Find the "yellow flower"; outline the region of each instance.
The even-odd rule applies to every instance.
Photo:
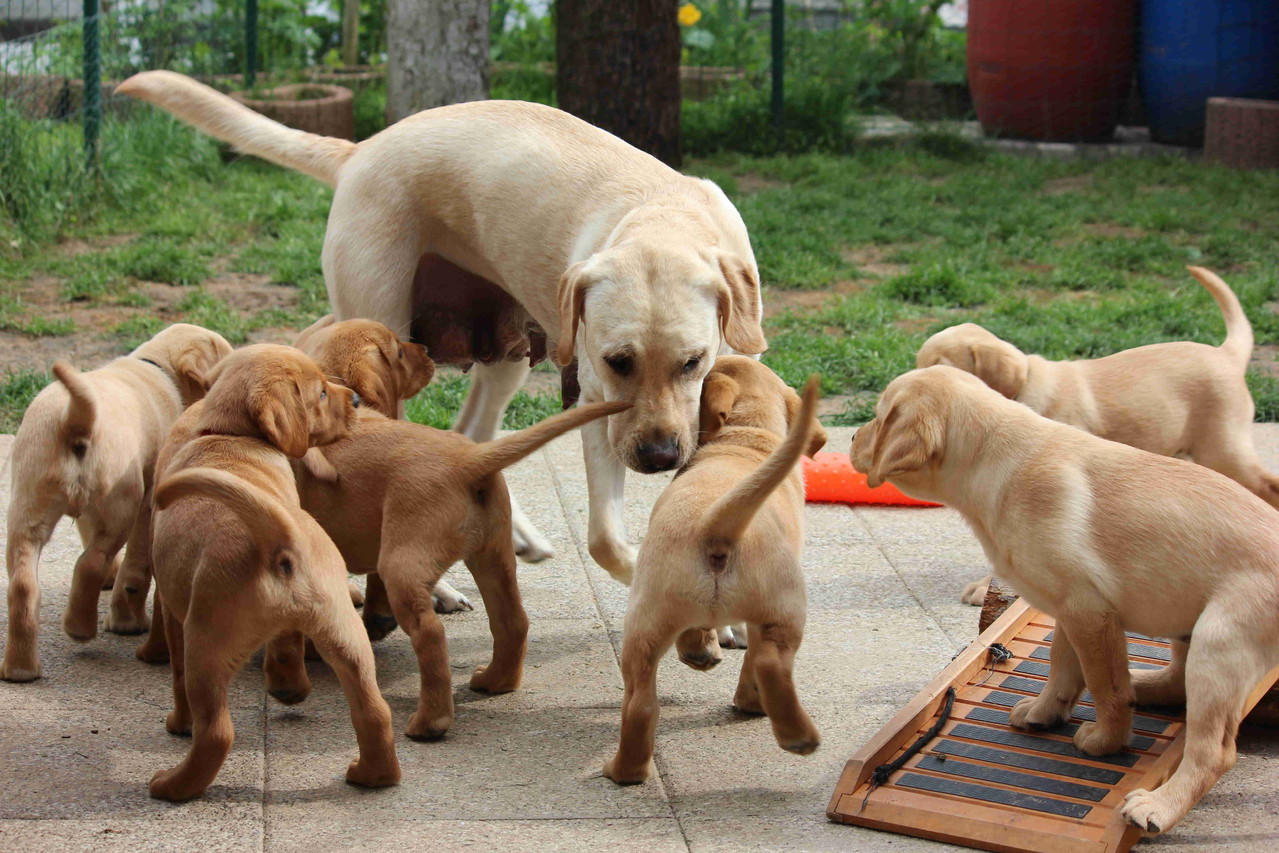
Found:
[[[702,17],[702,12],[691,2],[685,4],[679,8],[677,17],[679,24],[686,27],[690,27],[698,23]]]

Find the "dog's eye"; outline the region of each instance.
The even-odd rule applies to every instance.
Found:
[[[699,367],[703,357],[699,355],[690,358],[685,362],[682,368],[683,372],[687,374],[693,372]]]
[[[620,376],[627,376],[631,371],[633,366],[633,362],[631,357],[627,355],[616,355],[605,357],[604,361],[612,371]]]
[[[326,390],[322,388],[320,394],[320,400],[324,400],[327,399],[327,392]]]

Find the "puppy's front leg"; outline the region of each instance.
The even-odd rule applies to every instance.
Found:
[[[1072,614],[1069,620],[1058,619],[1056,630],[1065,632],[1078,657],[1086,685],[1091,692],[1096,713],[1096,723],[1084,722],[1074,736],[1075,746],[1088,755],[1107,755],[1118,751],[1127,744],[1131,734],[1133,708],[1135,697],[1129,676],[1126,635],[1115,614],[1111,613]]]
[[[601,419],[587,424],[581,428],[589,498],[588,548],[593,559],[621,583],[629,585],[634,573],[636,552],[626,541],[622,514],[626,469],[613,453],[608,437],[607,419]]]
[[[1066,633],[1059,630],[1054,636],[1050,649],[1050,668],[1047,682],[1038,697],[1028,697],[1018,702],[1011,710],[1009,723],[1016,728],[1039,730],[1055,728],[1068,720],[1078,699],[1084,688],[1084,676],[1079,659]]]

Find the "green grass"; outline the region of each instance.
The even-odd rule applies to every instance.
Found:
[[[23,414],[32,400],[52,379],[49,374],[30,371],[10,372],[0,383],[0,433],[15,433],[21,421]]]
[[[847,408],[831,421],[857,423],[887,381],[912,366],[914,353],[927,335],[958,322],[978,322],[1025,350],[1054,358],[1087,358],[1159,341],[1187,339],[1217,344],[1225,332],[1215,304],[1183,269],[1190,262],[1217,270],[1238,291],[1261,345],[1279,345],[1279,173],[1241,172],[1175,159],[1059,163],[1002,156],[946,133],[933,133],[910,145],[860,145],[853,153],[755,157],[726,153],[688,163],[687,170],[719,181],[743,213],[760,265],[766,304],[784,309],[765,324],[771,347],[764,359],[794,386],[818,370],[825,395],[848,395]],[[238,343],[263,326],[299,327],[328,309],[319,260],[332,190],[308,178],[249,159],[220,162],[215,145],[148,110],[143,121],[107,124],[109,176],[88,177],[92,206],[72,205],[55,168],[39,159],[65,151],[25,144],[0,155],[0,175],[27,174],[0,207],[0,326],[27,335],[70,334],[75,324],[34,316],[20,293],[23,282],[51,277],[67,304],[146,307],[149,297],[134,285],[141,279],[182,288],[168,299],[165,321],[146,309],[110,329],[124,352],[176,317],[210,325]],[[298,309],[241,312],[201,286],[223,272],[256,274],[298,289]],[[452,422],[469,379],[445,375],[410,405],[412,419],[442,427]],[[516,397],[506,424],[519,427],[559,409],[554,394]],[[1259,419],[1279,419],[1279,378],[1250,375]],[[54,238],[82,240],[96,249],[72,253],[59,249]],[[41,210],[50,212],[19,222],[14,214]],[[48,139],[60,138],[58,128],[41,127]]]
[[[470,376],[455,374],[438,375],[431,385],[406,404],[406,418],[412,422],[448,430],[461,407],[470,383]],[[504,429],[522,429],[561,411],[559,394],[539,394],[535,395],[521,391],[516,394],[506,412],[503,424]]]

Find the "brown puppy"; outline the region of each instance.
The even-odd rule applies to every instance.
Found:
[[[649,777],[658,713],[656,674],[658,661],[679,635],[683,648],[714,642],[713,626],[741,622],[748,623],[748,644],[733,705],[742,712],[769,715],[775,738],[784,749],[801,754],[813,753],[819,743],[818,732],[799,702],[792,680],[793,660],[801,642],[806,612],[806,595],[799,557],[803,536],[804,487],[797,463],[802,454],[812,455],[824,445],[827,435],[816,419],[817,378],[810,379],[802,400],[769,369],[752,358],[722,355],[706,378],[701,401],[701,446],[655,504],[629,595],[621,662],[625,686],[619,750],[603,773],[619,784],[641,783]],[[680,655],[694,667],[707,663],[696,651]]]
[[[299,505],[289,458],[301,458],[310,447],[343,438],[355,416],[352,391],[327,382],[317,365],[289,346],[257,345],[234,352],[214,372],[214,382],[199,414],[198,437],[174,451],[155,494],[155,574],[172,655],[175,707],[165,723],[171,734],[193,733],[192,750],[178,766],[156,774],[149,787],[153,797],[182,801],[201,795],[219,771],[235,736],[225,697],[230,680],[257,648],[284,632],[309,635],[340,679],[350,703],[361,756],[348,767],[346,780],[369,787],[398,783],[400,772],[394,751],[390,710],[378,691],[371,648],[348,598],[344,562],[331,541]]]
[[[1171,828],[1234,762],[1236,733],[1245,698],[1279,662],[1279,532],[1272,509],[1248,490],[1208,468],[1142,451],[1048,420],[998,394],[967,373],[939,365],[896,378],[880,397],[874,420],[857,432],[849,455],[872,487],[889,480],[909,495],[954,506],[970,524],[999,575],[1007,578],[1033,605],[1057,618],[1049,676],[1040,696],[1025,699],[1012,710],[1011,724],[1026,728],[1049,728],[1067,720],[1085,686],[1092,692],[1097,721],[1081,724],[1074,745],[1091,756],[1119,750],[1130,737],[1133,704],[1187,703],[1187,745],[1178,770],[1157,790],[1131,792],[1121,809],[1129,821],[1154,834]],[[1129,672],[1125,631],[1175,638],[1171,664],[1162,670]]]
[[[1217,275],[1200,267],[1187,268],[1215,299],[1226,321],[1227,337],[1219,348],[1192,342],[1171,342],[1140,347],[1095,360],[1055,362],[1024,353],[975,324],[962,324],[935,334],[921,347],[915,363],[921,368],[939,364],[955,367],[975,375],[1001,394],[1024,404],[1045,417],[1083,429],[1092,434],[1161,455],[1189,458],[1237,481],[1279,509],[1279,479],[1265,469],[1255,451],[1251,430],[1255,408],[1244,377],[1253,346],[1253,331],[1236,296]],[[969,585],[961,597],[970,604],[981,605],[987,578]]]
[[[90,373],[80,373],[62,361],[52,367],[58,381],[44,389],[31,403],[18,430],[12,454],[12,496],[8,514],[9,629],[0,679],[28,682],[41,674],[37,645],[39,598],[37,568],[40,554],[63,515],[75,517],[84,548],[75,568],[63,629],[72,639],[85,642],[96,636],[98,596],[127,540],[127,558],[115,584],[107,628],[118,633],[137,633],[145,628],[145,604],[149,583],[149,538],[142,534],[148,527],[154,460],[169,428],[185,407],[205,394],[205,373],[232,349],[220,335],[189,324],[174,324],[128,355]]]
[[[461,559],[474,576],[487,610],[494,642],[492,663],[477,668],[469,682],[473,690],[494,693],[516,690],[521,680],[528,624],[518,591],[509,494],[501,471],[562,434],[591,421],[629,409],[630,403],[610,402],[579,406],[523,430],[479,445],[460,434],[387,418],[363,408],[348,437],[323,448],[323,454],[337,474],[336,482],[316,476],[314,465],[295,465],[302,505],[331,535],[352,573],[377,572],[385,585],[397,621],[410,636],[419,661],[421,681],[420,704],[408,723],[407,736],[417,740],[442,737],[452,724],[454,713],[449,663],[443,626],[432,604],[432,589],[450,565]]]
[[[294,345],[311,356],[327,375],[337,379],[360,395],[363,405],[391,418],[402,416],[402,401],[410,399],[429,384],[435,373],[435,366],[423,345],[402,341],[386,326],[371,320],[352,320],[336,322],[330,313],[299,334]],[[397,626],[383,583],[376,571],[367,575],[367,596],[363,599],[365,623],[373,640],[380,640]],[[436,586],[434,600],[437,613],[473,609],[469,601],[441,579]]]

